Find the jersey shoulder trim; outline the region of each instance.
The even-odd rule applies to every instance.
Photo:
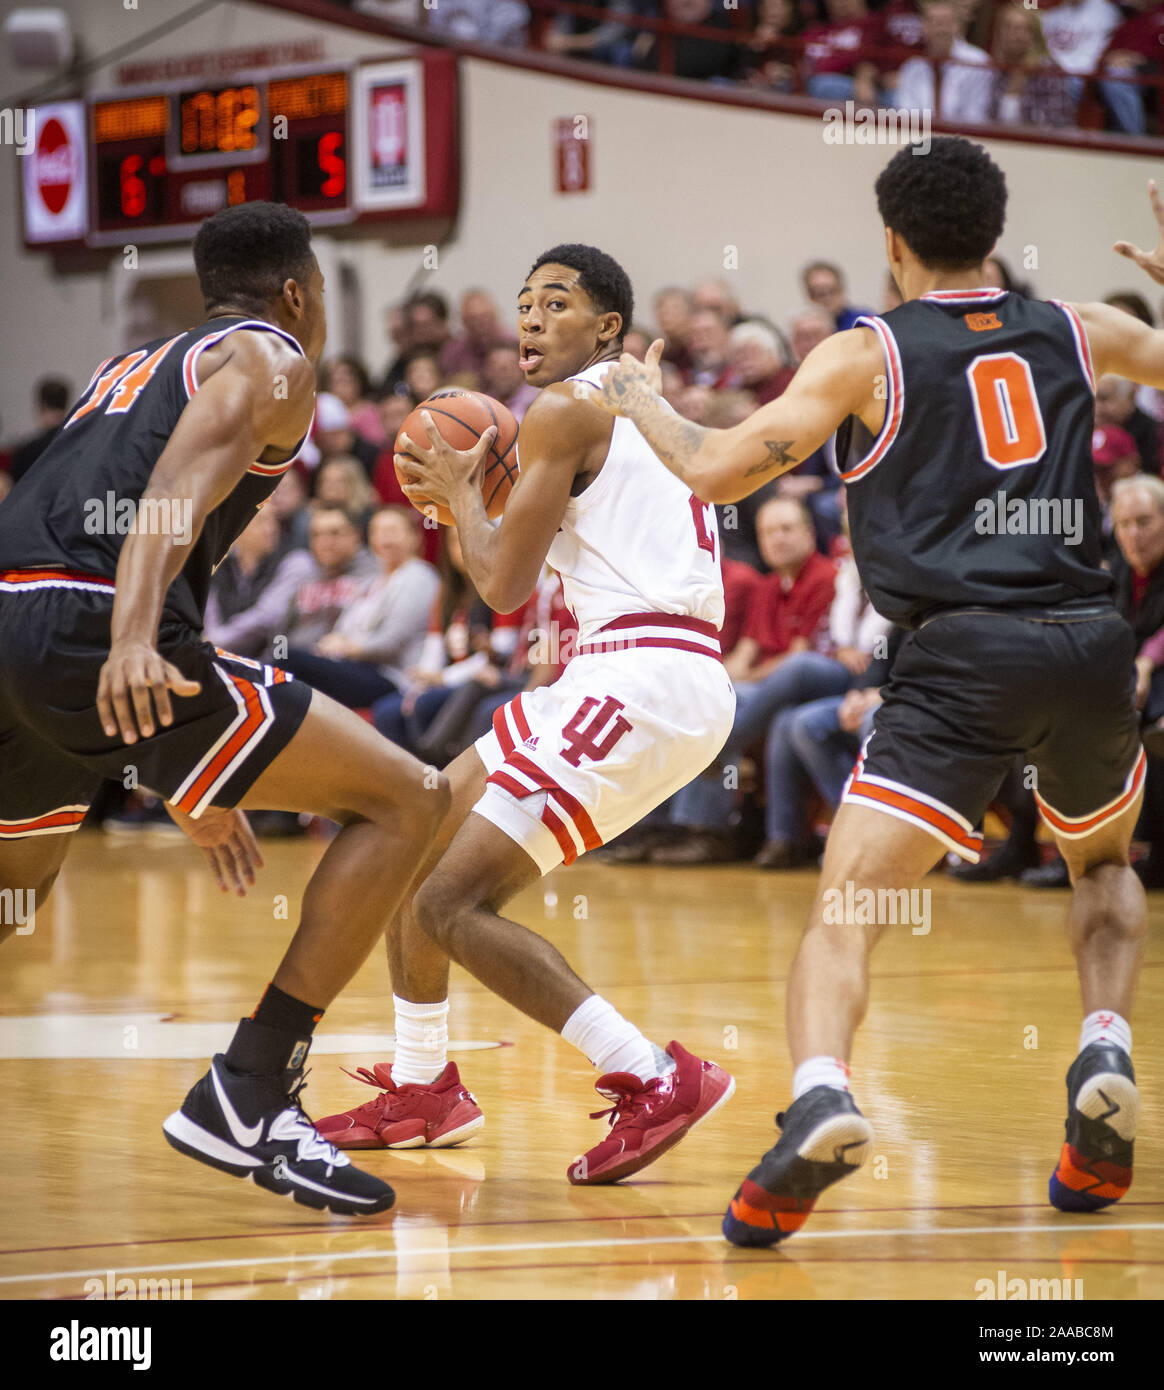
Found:
[[[973,289],[959,289],[932,291],[920,296],[921,301],[949,304],[994,302],[1011,293],[1004,289],[988,287]]]
[[[302,347],[294,337],[276,326],[262,320],[244,320],[202,338],[188,349],[183,360],[183,380],[188,400],[192,398],[198,388],[196,369],[199,357],[204,350],[219,342],[231,333],[241,330],[254,330],[271,332],[282,338],[301,356],[307,357]],[[271,477],[281,476],[300,456],[312,432],[315,417],[313,409],[312,420],[305,435],[288,459],[279,463],[264,463],[257,461],[251,464],[247,472],[258,476]]]
[[[1096,388],[1094,369],[1085,327],[1080,316],[1073,306],[1065,302],[1053,299],[1048,302],[1061,310],[1067,320],[1073,336],[1077,356],[1084,376],[1093,394]]]
[[[183,380],[188,400],[192,398],[198,387],[196,371],[198,359],[207,348],[216,344],[230,334],[241,330],[264,331],[274,333],[286,342],[301,356],[306,356],[301,346],[293,336],[274,325],[262,320],[243,320],[198,340],[188,349],[183,360]]]
[[[883,318],[875,316],[860,316],[852,326],[871,328],[878,336],[886,366],[887,395],[884,423],[869,452],[850,469],[840,475],[846,484],[860,480],[880,462],[899,433],[904,410],[904,382],[899,348],[892,330]]]

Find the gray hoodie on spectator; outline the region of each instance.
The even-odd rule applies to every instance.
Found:
[[[403,683],[405,671],[419,662],[428,626],[429,615],[440,588],[440,575],[433,566],[417,557],[406,561],[390,575],[381,574],[345,607],[332,630],[359,645],[359,659],[375,664],[383,675],[399,684]]]

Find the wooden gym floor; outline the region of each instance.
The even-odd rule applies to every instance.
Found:
[[[774,1138],[773,1113],[790,1099],[783,1029],[784,982],[815,883],[812,873],[766,874],[746,868],[672,870],[583,864],[556,873],[515,902],[512,914],[554,940],[585,979],[662,1045],[673,1039],[728,1066],[738,1080],[736,1097],[667,1157],[624,1186],[575,1190],[564,1179],[569,1161],[604,1133],[591,1071],[573,1050],[454,971],[450,1052],[488,1116],[485,1131],[458,1150],[366,1154],[360,1161],[397,1187],[397,1207],[364,1223],[319,1215],[189,1161],[165,1145],[159,1126],[255,1002],[289,936],[303,885],[321,850],[318,842],[268,842],[262,879],[246,902],[219,896],[198,854],[182,842],[80,834],[52,899],[35,914],[35,931],[5,944],[0,1072],[6,1151],[0,1194],[0,1297],[76,1299],[108,1278],[189,1280],[190,1297],[226,1299],[541,1298],[973,1299],[1002,1279],[1069,1279],[1086,1300],[1164,1298],[1164,1035],[1164,896],[1151,895],[1152,930],[1133,1027],[1143,1107],[1135,1183],[1126,1201],[1098,1216],[1064,1216],[1046,1204],[1046,1183],[1063,1137],[1065,1071],[1076,1049],[1080,1007],[1062,924],[1067,894],[999,886],[965,887],[933,874],[930,933],[892,929],[874,957],[872,1005],[854,1057],[854,1093],[877,1129],[872,1158],[858,1175],[830,1191],[802,1232],[777,1251],[740,1251],[723,1242],[718,1223],[735,1186]],[[325,1017],[310,1064],[308,1113],[323,1115],[372,1097],[339,1070],[388,1058],[388,974],[377,952]],[[290,921],[277,916],[277,894],[289,898]]]

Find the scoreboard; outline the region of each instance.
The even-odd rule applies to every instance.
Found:
[[[39,109],[34,116],[34,148],[23,164],[25,242],[30,246],[74,243],[95,247],[188,240],[202,219],[226,206],[259,199],[281,201],[304,212],[314,224],[339,225],[389,218],[455,216],[458,193],[456,67],[453,55],[437,52],[368,64],[240,75],[221,83],[198,85],[187,81],[150,90],[136,88]],[[54,217],[51,209],[62,204],[61,179],[81,181],[86,216],[78,220],[74,187],[72,217]],[[70,148],[69,127],[77,131],[79,150]]]

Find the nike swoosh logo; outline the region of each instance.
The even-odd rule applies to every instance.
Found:
[[[212,1062],[211,1075],[219,1104],[233,1137],[240,1146],[248,1148],[254,1146],[258,1141],[262,1132],[263,1122],[261,1118],[254,1126],[248,1127],[244,1125],[231,1103],[219,1079],[216,1067]]]

